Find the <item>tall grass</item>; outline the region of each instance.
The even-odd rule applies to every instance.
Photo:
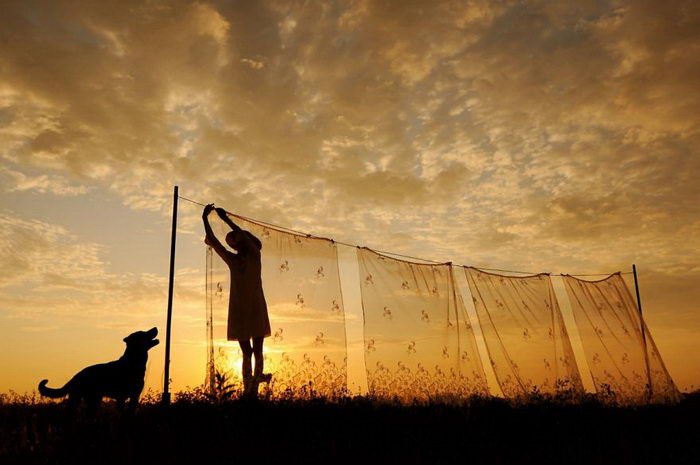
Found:
[[[220,393],[212,395],[201,387],[176,393],[171,406],[161,406],[158,393],[146,392],[138,409],[120,412],[108,401],[93,416],[82,409],[73,412],[60,402],[43,400],[34,394],[21,395],[14,393],[0,395],[0,464],[23,464],[232,463],[252,462],[273,463],[360,463],[364,464],[441,463],[571,463],[575,464],[620,463],[700,463],[697,443],[700,439],[700,392],[685,396],[680,404],[664,406],[612,407],[591,396],[573,404],[567,400],[535,395],[522,402],[492,398],[469,398],[458,403],[435,399],[404,405],[397,400],[347,396],[325,399],[306,392],[306,397],[272,396],[255,401],[240,399],[237,386],[220,379]]]

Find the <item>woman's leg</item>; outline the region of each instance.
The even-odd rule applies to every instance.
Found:
[[[239,344],[243,355],[242,364],[242,375],[244,383],[244,390],[247,392],[249,389],[250,380],[252,379],[252,363],[251,358],[253,354],[253,349],[251,346],[250,340],[239,340]]]
[[[264,337],[254,337],[253,340],[253,353],[255,357],[255,371],[254,375],[258,380],[263,373],[264,364],[263,351],[263,347]]]

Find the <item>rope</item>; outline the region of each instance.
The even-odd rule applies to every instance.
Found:
[[[365,248],[380,254],[438,264],[453,263],[449,262],[439,261],[392,252],[375,249],[332,239],[307,233],[260,220],[229,212],[225,210],[228,215],[240,218],[247,221],[276,229],[282,232],[288,232],[306,237],[332,241],[337,244],[349,247],[358,248]],[[594,273],[575,274],[565,273],[547,273],[501,269],[469,266],[470,265],[453,264],[456,266],[486,271],[494,271],[518,274],[530,275],[545,274],[552,276],[567,276],[580,277],[607,276],[619,273],[623,275],[632,274],[632,272]],[[182,196],[177,196],[181,199],[200,206],[207,206],[204,204]]]
[[[189,199],[185,197],[181,196],[178,195],[178,198],[204,207],[206,205],[196,201]]]

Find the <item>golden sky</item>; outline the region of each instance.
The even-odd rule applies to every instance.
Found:
[[[30,390],[44,377],[59,385],[84,365],[115,359],[123,349],[122,338],[135,329],[164,328],[171,186],[179,183],[183,195],[256,218],[363,245],[471,265],[524,270],[579,273],[623,271],[638,263],[645,316],[670,372],[682,389],[700,386],[700,156],[700,14],[695,1],[359,1],[317,2],[37,1],[2,1],[0,12],[0,392]],[[183,203],[179,234],[172,376],[176,388],[200,383],[204,375],[204,249],[198,209]],[[155,388],[162,377],[162,348],[153,349],[147,382]]]

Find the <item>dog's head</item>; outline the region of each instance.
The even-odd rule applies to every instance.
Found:
[[[159,344],[159,340],[154,338],[158,335],[158,329],[155,327],[147,331],[137,331],[124,338],[123,340],[127,345],[127,347],[147,351],[151,348]]]

